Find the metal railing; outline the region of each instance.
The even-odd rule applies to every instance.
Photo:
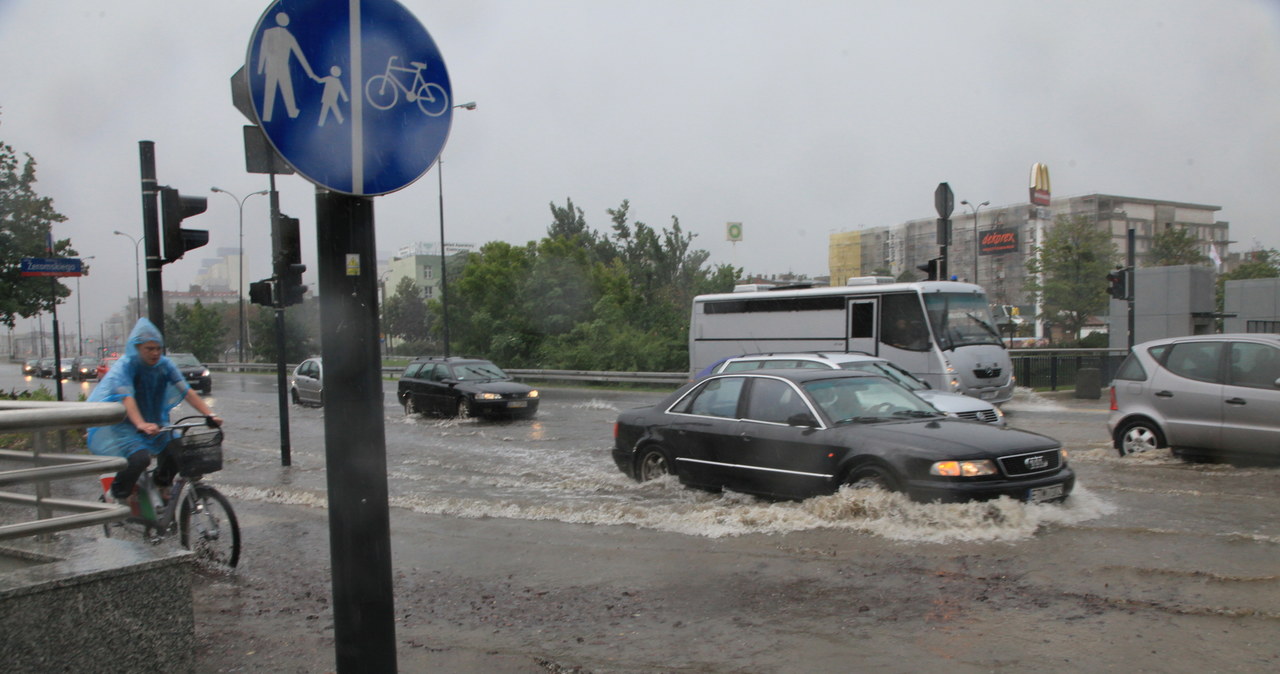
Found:
[[[124,458],[48,452],[48,437],[60,431],[113,424],[125,419],[124,405],[117,403],[0,401],[0,433],[32,433],[32,451],[0,450],[0,459],[7,464],[13,462],[30,463],[33,467],[0,471],[0,487],[33,483],[35,494],[0,491],[0,502],[36,508],[36,520],[0,525],[0,541],[94,525],[122,519],[129,514],[129,507],[116,504],[51,497],[50,481],[118,471],[127,465]],[[54,516],[55,511],[66,511],[74,514]]]

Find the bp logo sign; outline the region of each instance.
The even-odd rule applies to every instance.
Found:
[[[742,223],[738,222],[731,222],[726,224],[726,237],[728,241],[735,242],[742,240]]]

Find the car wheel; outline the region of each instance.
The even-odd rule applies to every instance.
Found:
[[[292,404],[296,406],[301,406],[301,401],[297,389],[291,389],[290,393],[291,399]]]
[[[1139,419],[1124,424],[1116,435],[1118,453],[1122,456],[1126,456],[1158,449],[1165,446],[1164,438],[1157,425],[1145,419]]]
[[[456,417],[460,419],[468,419],[472,417],[474,413],[472,405],[469,399],[463,396],[458,402],[456,412]]]
[[[649,447],[642,452],[637,463],[637,481],[645,482],[675,473],[673,466],[665,451],[658,447]]]
[[[897,479],[888,470],[878,466],[871,465],[860,467],[852,471],[846,479],[845,484],[860,489],[878,488],[885,491],[896,492],[901,490]]]

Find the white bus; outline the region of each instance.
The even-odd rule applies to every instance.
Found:
[[[744,291],[694,297],[690,329],[690,372],[696,374],[726,357],[773,352],[860,352],[886,358],[930,384],[936,390],[958,392],[997,404],[1009,400],[1015,385],[1012,363],[993,322],[985,291],[977,285],[955,282],[894,283],[890,278],[850,279],[854,285],[818,288],[762,290],[747,286]]]

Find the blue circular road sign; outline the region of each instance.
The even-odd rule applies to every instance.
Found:
[[[301,176],[331,191],[355,195],[381,195],[406,187],[426,172],[441,153],[450,130],[453,111],[450,79],[440,52],[423,25],[396,0],[276,0],[263,13],[249,43],[245,69],[254,115],[275,149]]]

